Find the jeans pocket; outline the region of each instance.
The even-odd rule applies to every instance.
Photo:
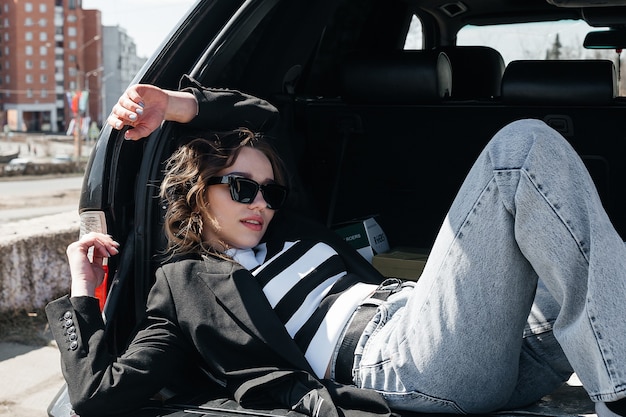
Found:
[[[422,413],[453,414],[466,414],[456,403],[452,401],[434,397],[428,395],[417,391],[410,391],[408,392],[381,392],[382,395],[393,410],[404,410]]]

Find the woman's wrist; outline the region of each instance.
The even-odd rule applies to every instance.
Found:
[[[72,280],[71,287],[71,294],[70,292],[71,297],[78,297],[82,296],[95,297],[95,286],[91,283],[84,281],[76,280]]]
[[[165,116],[165,120],[178,122],[181,123],[186,123],[191,121],[198,114],[199,106],[196,98],[191,92],[175,91],[168,91],[168,102]]]

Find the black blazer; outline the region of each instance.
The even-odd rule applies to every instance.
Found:
[[[111,355],[104,340],[104,325],[96,300],[90,297],[62,298],[49,304],[46,310],[53,334],[61,351],[63,373],[67,382],[71,401],[75,411],[83,417],[131,410],[138,407],[175,377],[193,361],[201,366],[244,407],[263,408],[291,408],[309,415],[331,416],[336,415],[388,415],[390,411],[381,396],[372,391],[316,379],[303,355],[273,312],[261,289],[249,272],[236,263],[214,257],[197,256],[166,264],[158,269],[155,282],[148,299],[145,318],[123,355],[117,359]],[[294,222],[288,215],[277,216],[266,236],[269,250],[294,237],[324,241],[333,246],[345,261],[349,272],[360,274],[365,282],[378,283],[383,279],[360,255],[332,233],[299,219]]]

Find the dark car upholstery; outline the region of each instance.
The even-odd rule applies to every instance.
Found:
[[[482,46],[442,46],[434,50],[443,52],[447,55],[451,63],[452,73],[452,91],[451,98],[459,100],[481,100],[499,97],[501,93],[501,82],[506,67],[502,55],[496,50],[490,47]]]
[[[509,63],[503,76],[502,85],[502,99],[505,104],[556,105],[580,105],[587,106],[612,105],[617,94],[617,78],[614,63],[608,60],[519,60]]]
[[[392,245],[429,247],[457,190],[476,156],[495,132],[511,121],[524,118],[537,118],[545,121],[565,136],[587,164],[608,212],[622,236],[626,238],[626,224],[619,214],[626,210],[626,199],[621,191],[626,185],[626,169],[622,163],[626,150],[620,123],[626,111],[626,103],[616,97],[616,75],[611,61],[514,61],[502,72],[499,54],[469,47],[464,53],[476,52],[487,56],[483,76],[491,79],[478,82],[472,97],[469,88],[460,87],[462,99],[455,96],[454,67],[450,79],[450,64],[459,63],[440,51],[405,51],[381,62],[370,62],[381,56],[360,56],[342,67],[342,96],[300,99],[298,112],[304,116],[299,133],[305,138],[307,147],[299,164],[304,173],[304,182],[318,206],[331,208],[321,214],[329,225],[358,217],[377,215]],[[500,94],[492,86],[497,82]]]

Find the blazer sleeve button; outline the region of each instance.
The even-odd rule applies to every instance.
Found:
[[[78,342],[76,341],[72,341],[69,345],[69,349],[73,351],[77,349],[78,347]]]

